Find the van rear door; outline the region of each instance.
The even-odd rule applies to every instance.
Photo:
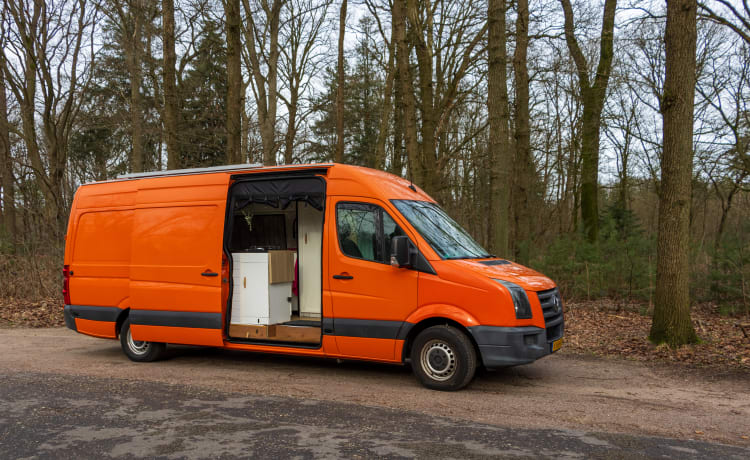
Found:
[[[132,253],[130,277],[131,310],[130,314],[131,332],[135,340],[215,346],[223,346],[224,307],[222,300],[222,245],[229,174],[212,174],[140,180],[133,226]]]

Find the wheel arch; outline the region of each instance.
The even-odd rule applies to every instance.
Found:
[[[130,308],[126,308],[121,311],[118,315],[118,316],[116,320],[115,331],[115,338],[119,337],[121,328],[124,321],[128,318],[130,310]]]
[[[476,341],[466,326],[455,320],[447,317],[435,316],[422,319],[411,327],[407,334],[403,344],[402,353],[402,362],[410,362],[411,348],[416,338],[421,332],[430,327],[443,325],[453,327],[457,329],[467,336],[473,347],[477,357],[477,362],[483,366],[480,350]]]

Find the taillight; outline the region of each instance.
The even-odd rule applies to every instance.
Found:
[[[64,299],[64,305],[71,305],[70,296],[70,288],[69,284],[70,278],[70,272],[69,265],[64,265],[63,270],[63,289],[62,291]]]

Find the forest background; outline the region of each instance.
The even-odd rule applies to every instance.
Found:
[[[683,289],[658,281],[657,266],[676,265],[659,246],[660,215],[667,192],[664,130],[670,106],[668,67],[683,45],[694,58],[694,67],[672,82],[685,84],[694,98],[691,123],[677,123],[692,146],[684,157],[689,177],[678,200],[686,207],[686,239],[675,242],[687,255],[675,268],[689,275],[683,305],[664,305],[665,312],[699,305],[713,317],[740,318],[750,316],[750,8],[746,0],[669,1],[631,0],[336,0],[4,0],[0,21],[0,188],[2,192],[0,220],[0,299],[7,305],[20,301],[60,305],[63,239],[72,197],[81,183],[111,179],[123,173],[244,163],[283,164],[335,161],[385,170],[410,179],[434,197],[480,243],[494,253],[537,269],[556,280],[568,302],[601,301],[649,318],[665,293]],[[671,59],[667,29],[669,4],[685,8],[695,30],[672,40]],[[695,342],[689,333],[669,343]]]

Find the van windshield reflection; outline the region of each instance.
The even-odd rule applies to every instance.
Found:
[[[423,237],[442,259],[472,259],[494,257],[472,239],[466,231],[443,211],[437,204],[423,201],[403,200],[391,200],[398,210]]]

